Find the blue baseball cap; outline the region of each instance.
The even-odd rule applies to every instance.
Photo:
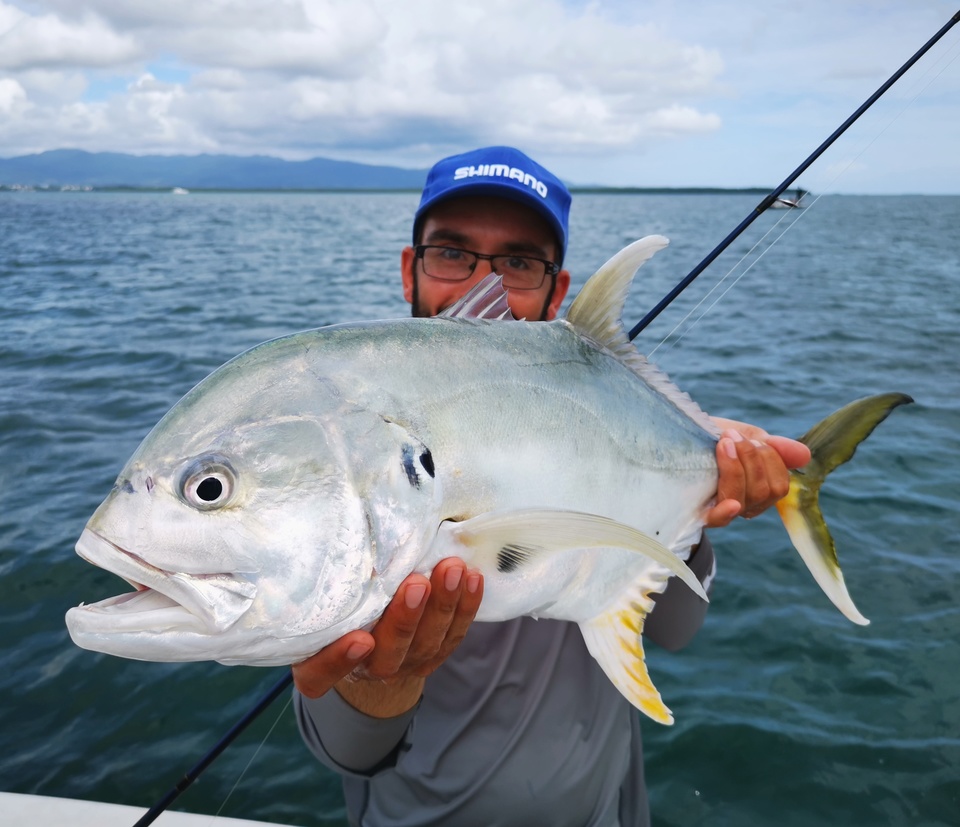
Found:
[[[565,185],[549,171],[515,148],[504,146],[491,146],[444,158],[429,171],[414,221],[413,240],[417,243],[423,221],[430,208],[442,201],[460,196],[483,195],[507,198],[530,207],[541,215],[555,233],[559,246],[559,260],[561,264],[566,250],[571,195]]]

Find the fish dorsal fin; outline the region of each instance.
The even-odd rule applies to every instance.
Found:
[[[616,353],[623,344],[630,344],[622,323],[622,313],[631,283],[639,267],[659,251],[665,248],[669,242],[664,236],[652,235],[638,240],[624,248],[607,261],[587,282],[571,305],[566,317],[568,322],[582,334]]]
[[[460,299],[438,315],[445,318],[497,320],[516,321],[507,302],[507,293],[503,286],[501,275],[491,273],[472,288]]]
[[[639,353],[630,341],[622,323],[622,313],[630,286],[639,267],[670,243],[664,236],[651,235],[634,242],[610,258],[587,282],[570,307],[566,319],[581,335],[602,346],[649,385],[700,426],[716,437],[720,431],[701,408],[666,375]]]
[[[646,575],[630,585],[611,607],[592,620],[580,623],[580,628],[588,650],[614,685],[628,701],[649,717],[662,724],[672,724],[674,719],[653,683],[646,666],[642,638],[644,623],[654,604],[651,594],[662,590],[662,586]]]

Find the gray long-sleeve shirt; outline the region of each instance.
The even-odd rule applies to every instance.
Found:
[[[644,827],[649,824],[639,717],[609,681],[587,651],[578,627],[568,622],[520,618],[503,623],[474,623],[462,645],[427,679],[420,705],[395,719],[374,719],[354,709],[334,691],[310,700],[295,692],[295,711],[304,741],[322,762],[342,775],[350,824],[366,827],[412,827],[416,825],[448,825],[485,827],[547,823],[561,827]],[[645,636],[674,651],[687,643],[702,624],[707,605],[674,577],[646,622]],[[714,572],[714,554],[705,538],[689,564],[701,581],[709,582]]]

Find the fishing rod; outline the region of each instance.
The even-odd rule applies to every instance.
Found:
[[[189,787],[196,779],[247,727],[257,717],[292,683],[292,672],[287,670],[283,678],[279,681],[259,700],[255,706],[240,719],[214,747],[189,771],[174,786],[165,796],[152,807],[135,823],[132,827],[145,827],[153,823],[159,815],[167,809],[179,795]]]
[[[670,304],[748,227],[783,194],[798,177],[805,171],[871,106],[960,20],[960,10],[884,83],[775,189],[765,197],[743,221],[735,228],[654,307],[643,318],[629,333],[629,339],[633,340],[642,331]]]

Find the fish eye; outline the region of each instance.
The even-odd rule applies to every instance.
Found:
[[[205,457],[194,461],[182,473],[180,488],[181,498],[188,504],[200,510],[211,510],[224,507],[231,499],[236,487],[236,474],[228,462],[220,457]]]

